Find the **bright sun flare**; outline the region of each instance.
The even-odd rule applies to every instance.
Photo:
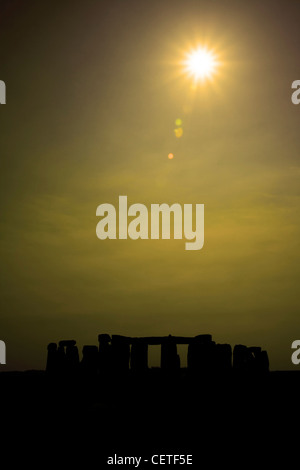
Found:
[[[190,75],[194,77],[195,80],[204,80],[205,78],[209,78],[214,74],[217,64],[215,56],[209,51],[203,48],[199,48],[193,51],[188,54],[186,60],[184,61],[185,69]]]

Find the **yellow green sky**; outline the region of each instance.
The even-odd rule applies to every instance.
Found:
[[[299,131],[300,107],[291,103],[291,83],[300,77],[299,57],[300,35],[299,25],[300,1],[261,0],[248,2],[216,0],[88,1],[67,2],[5,1],[0,3],[0,79],[6,82],[8,103],[0,107],[1,294],[0,337],[7,345],[7,365],[0,370],[44,368],[48,342],[75,338],[81,351],[83,344],[97,344],[98,333],[121,334],[133,336],[174,334],[191,336],[211,332],[215,341],[260,346],[269,351],[271,369],[291,369],[291,342],[300,337],[299,302],[300,169],[299,160]],[[99,240],[96,236],[96,207],[103,203],[118,204],[118,195],[128,195],[128,203],[205,204],[205,244],[201,251],[185,251],[184,240]],[[213,81],[191,89],[192,81],[180,72],[183,53],[198,44],[206,44],[219,54],[222,66]],[[176,139],[174,130],[177,117],[183,120],[183,137]]]

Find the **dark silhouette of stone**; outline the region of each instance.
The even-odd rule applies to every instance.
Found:
[[[254,373],[269,372],[269,363],[268,356],[266,351],[262,351],[260,347],[247,347],[243,345],[235,345],[233,353],[233,368],[238,371],[242,371],[250,373]]]
[[[258,361],[258,368],[260,372],[265,372],[263,373],[269,372],[269,360],[267,351],[263,350],[262,350],[259,356]]]
[[[100,334],[98,335],[99,347],[99,369],[100,373],[107,373],[111,371],[112,365],[112,354],[111,337],[107,334]]]
[[[59,346],[63,347],[74,346],[76,345],[76,340],[62,340],[60,341],[59,342]]]
[[[164,370],[176,370],[180,367],[180,363],[178,360],[177,347],[176,340],[170,335],[162,342],[161,347],[161,368]]]
[[[80,364],[80,368],[83,373],[87,375],[93,376],[97,374],[98,370],[98,350],[97,346],[91,345],[84,345],[83,348],[82,352],[83,356]]]
[[[229,373],[233,368],[234,372],[252,374],[267,373],[269,369],[269,361],[267,352],[258,347],[247,347],[241,344],[235,345],[233,352],[230,344],[217,344],[212,340],[212,336],[208,334],[198,335],[194,337],[167,336],[163,337],[129,337],[118,335],[98,334],[99,347],[87,345],[83,347],[81,364],[79,361],[79,356],[75,340],[63,340],[58,343],[49,343],[46,368],[47,373],[68,374],[75,374],[79,369],[86,374],[91,375],[104,374],[107,378],[111,374],[123,374],[129,372],[129,366],[135,374],[145,373],[148,369],[148,345],[161,345],[161,371],[174,371],[180,369],[180,358],[177,352],[177,344],[188,344],[188,353],[187,357],[188,369],[196,374],[218,374]]]
[[[144,337],[140,338],[126,337],[130,343],[131,345],[134,339],[142,339],[149,345],[160,345],[169,337],[167,336],[158,336],[154,337]],[[172,336],[176,344],[188,344],[196,338],[194,337],[190,337]],[[198,335],[197,338],[198,338],[204,342],[205,341],[211,341],[211,335],[204,334],[206,335]]]
[[[148,368],[148,346],[147,342],[143,339],[142,338],[140,339],[135,339],[132,341],[131,352],[131,357],[130,362],[131,368],[134,372],[138,372],[138,373],[146,371]]]
[[[64,374],[66,369],[66,360],[65,349],[64,345],[60,344],[62,343],[60,341],[59,344],[57,351],[57,373],[62,374]]]
[[[200,343],[200,342],[203,343],[211,343],[212,341],[212,335],[208,334],[204,334],[200,335],[197,335],[193,338],[191,339],[193,340],[195,339],[196,341]]]
[[[188,368],[195,371],[202,371],[202,372],[215,370],[216,366],[217,355],[216,344],[211,339],[211,335],[197,335],[190,343],[188,349]]]
[[[268,356],[266,351],[262,351],[260,347],[250,347],[249,349],[252,354],[253,360],[251,366],[252,364],[252,370],[259,373],[263,372],[267,372],[269,369],[269,363]]]
[[[56,343],[50,343],[48,347],[48,351],[47,369],[51,370],[52,373],[63,374],[75,372],[77,371],[79,363],[79,358],[78,351],[75,340],[61,340],[56,350]],[[48,365],[49,361],[49,367]]]
[[[47,348],[48,352],[47,355],[46,372],[51,374],[55,374],[57,372],[58,366],[57,343],[49,343]]]
[[[180,369],[181,363],[179,354],[177,354],[176,359],[175,367],[176,369]]]
[[[248,348],[251,353],[253,353],[254,357],[258,357],[258,356],[261,352],[261,347],[250,347]]]
[[[235,345],[233,352],[233,368],[238,371],[243,371],[247,370],[249,364],[249,360],[251,360],[251,354],[247,347],[244,345]]]
[[[231,345],[227,344],[217,344],[216,347],[216,370],[217,370],[221,372],[227,372],[231,370],[232,368],[232,350]]]
[[[78,349],[76,345],[71,342],[67,344],[66,348],[65,361],[65,365],[66,369],[69,373],[73,373],[77,372],[79,365],[79,358]]]
[[[261,353],[261,348],[259,347],[248,347],[248,359],[247,370],[253,372],[254,372],[258,371],[259,367],[258,366],[259,361],[259,357]]]
[[[130,350],[130,346],[131,340],[126,337],[118,335],[112,335],[112,342],[111,340],[112,348],[112,367],[114,372],[123,373],[129,371]]]

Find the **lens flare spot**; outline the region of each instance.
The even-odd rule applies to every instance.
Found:
[[[175,136],[178,138],[182,137],[183,133],[183,129],[181,128],[178,128],[174,129]]]
[[[173,153],[169,153],[168,156],[168,157],[170,160],[174,158],[174,157]]]
[[[182,125],[182,120],[179,118],[175,120],[175,125],[179,127]]]

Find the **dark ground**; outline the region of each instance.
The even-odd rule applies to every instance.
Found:
[[[32,468],[42,468],[46,465],[69,466],[83,462],[86,467],[105,468],[109,455],[134,456],[150,456],[155,453],[172,454],[193,454],[193,466],[199,468],[208,463],[213,468],[218,466],[241,467],[251,465],[255,468],[276,463],[276,467],[288,468],[294,453],[300,447],[297,430],[299,426],[300,376],[299,372],[274,372],[261,376],[192,377],[186,375],[186,371],[181,370],[181,376],[165,376],[158,370],[153,370],[145,377],[120,377],[107,380],[87,377],[49,377],[42,371],[0,373],[2,438],[1,453],[7,452],[12,466],[20,465]],[[145,463],[138,468],[145,468],[153,466]]]

